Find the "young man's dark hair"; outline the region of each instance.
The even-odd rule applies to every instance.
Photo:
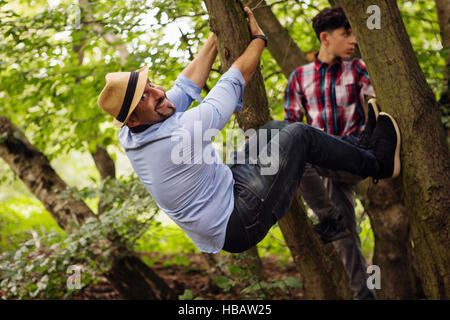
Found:
[[[313,28],[319,40],[320,40],[320,33],[325,31],[326,32],[331,32],[341,27],[343,27],[347,30],[351,28],[349,23],[342,8],[340,7],[334,7],[332,8],[326,8],[321,11],[318,15],[314,17],[312,21],[313,23]]]

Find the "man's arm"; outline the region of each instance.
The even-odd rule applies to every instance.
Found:
[[[191,80],[201,88],[203,88],[209,75],[211,67],[217,55],[216,38],[215,34],[213,32],[209,37],[204,45],[192,62],[185,68],[182,72],[185,76]]]
[[[247,85],[256,70],[260,60],[261,54],[265,46],[264,40],[257,38],[252,41],[241,56],[231,65],[240,70],[242,75]],[[259,35],[265,36],[263,32],[259,26],[251,10],[247,6],[244,9],[248,16],[249,25],[252,36]]]
[[[264,40],[257,38],[252,41],[241,56],[235,61],[227,72],[223,74],[217,83],[211,90],[200,105],[185,112],[182,119],[186,128],[193,130],[193,125],[197,120],[202,122],[203,130],[211,128],[220,130],[226,125],[234,111],[242,109],[242,99],[244,88],[249,81],[256,70],[260,59],[261,53],[265,46]],[[245,10],[247,12],[250,29],[252,35],[264,35],[257,23],[250,9],[246,7]]]

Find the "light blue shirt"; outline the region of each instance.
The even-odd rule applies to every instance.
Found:
[[[242,107],[242,98],[245,86],[245,81],[240,71],[233,66],[222,76],[202,102],[200,95],[201,89],[193,82],[182,74],[177,77],[174,87],[167,91],[166,96],[176,107],[176,113],[164,121],[157,123],[138,133],[131,132],[127,126],[120,128],[119,139],[135,171],[160,208],[180,227],[184,230],[200,251],[212,253],[220,252],[224,244],[227,224],[234,207],[233,185],[234,181],[230,168],[222,162],[212,143],[212,136],[204,141],[204,132],[209,129],[221,130],[227,123],[235,110],[240,111]],[[194,100],[201,102],[197,107],[187,110]],[[206,155],[215,161],[202,160]]]

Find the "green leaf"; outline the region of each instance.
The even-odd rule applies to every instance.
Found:
[[[228,268],[231,274],[234,275],[238,274],[242,272],[242,269],[240,267],[232,265],[231,264]]]
[[[183,294],[178,296],[178,299],[181,300],[192,300],[194,297],[193,292],[191,290],[187,289],[186,288]]]
[[[235,285],[235,281],[227,277],[223,276],[217,276],[219,277],[214,277],[213,279],[217,286],[224,290],[226,292],[227,292]]]
[[[303,286],[301,282],[296,278],[292,277],[288,277],[284,279],[284,283],[289,287],[297,288],[301,289]]]

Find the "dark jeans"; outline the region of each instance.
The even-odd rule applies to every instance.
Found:
[[[234,209],[227,226],[226,237],[223,250],[235,253],[247,250],[255,245],[265,237],[269,230],[288,210],[298,188],[307,162],[316,165],[336,170],[344,170],[362,177],[375,176],[379,169],[376,158],[368,151],[302,123],[290,123],[283,121],[271,121],[259,129],[278,129],[278,144],[269,136],[266,144],[258,155],[258,163],[252,164],[248,161],[244,164],[234,164],[230,166],[235,180],[234,191]],[[271,155],[272,150],[279,150],[279,157],[270,161],[278,161],[279,165],[277,172],[270,175],[261,175],[261,169],[266,166],[265,155]],[[260,135],[256,134],[249,139],[243,151],[248,159],[249,147]],[[267,130],[270,136],[271,130]],[[237,151],[235,157],[239,156]]]
[[[366,283],[368,278],[366,261],[361,249],[361,243],[357,227],[354,204],[355,206],[354,186],[363,179],[362,178],[343,171],[334,171],[320,167],[313,167],[308,163],[305,172],[301,180],[300,189],[303,198],[308,205],[314,212],[321,222],[326,218],[335,218],[339,215],[341,215],[345,224],[351,235],[348,237],[333,242],[333,244],[339,254],[349,278],[349,283],[352,290],[354,299],[375,299],[375,294],[374,290],[369,290]]]

